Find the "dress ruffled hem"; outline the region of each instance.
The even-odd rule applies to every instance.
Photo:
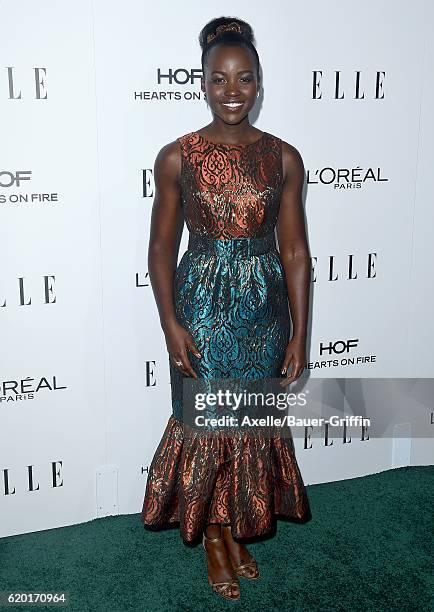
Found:
[[[279,516],[305,523],[312,517],[306,491],[295,456],[293,441],[291,437],[252,435],[245,432],[238,436],[231,436],[221,433],[206,436],[196,433],[186,435],[183,423],[171,415],[150,466],[141,516],[141,520],[145,527],[161,528],[171,523],[179,523],[181,536],[185,542],[191,543],[200,537],[208,523],[230,523],[233,537],[241,539],[264,535],[272,530],[274,517]]]

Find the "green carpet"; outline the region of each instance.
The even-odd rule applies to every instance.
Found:
[[[304,525],[278,520],[276,536],[248,546],[257,559],[262,575],[261,580],[249,582],[241,579],[241,600],[227,603],[212,592],[207,581],[203,547],[184,546],[177,528],[152,533],[141,526],[139,514],[104,518],[73,526],[0,539],[0,590],[41,591],[64,589],[70,593],[71,603],[68,607],[23,607],[7,609],[120,612],[124,610],[169,611],[235,610],[342,611],[434,611],[433,557],[432,538],[434,527],[433,512],[434,466],[400,468],[359,478],[307,487],[313,519]]]

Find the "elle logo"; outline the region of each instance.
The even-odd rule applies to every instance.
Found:
[[[63,486],[63,479],[61,479],[61,472],[60,472],[63,462],[61,461],[53,461],[51,463],[50,484],[51,488],[58,488]],[[16,488],[13,482],[13,477],[9,469],[3,469],[3,495],[12,495],[16,494]],[[27,492],[40,491],[40,485],[35,476],[34,471],[34,466],[30,464],[27,468]]]
[[[42,300],[44,304],[51,304],[56,303],[56,299],[54,291],[54,283],[55,277],[51,275],[43,276],[42,287],[43,293]],[[28,306],[32,304],[32,299],[26,295],[25,290],[24,281],[24,277],[18,277],[18,306]],[[7,304],[6,297],[2,303],[0,295],[0,307],[6,308]]]
[[[385,75],[385,71],[376,71],[369,81],[372,89],[372,99],[384,99],[384,92],[383,88]],[[355,71],[354,76],[347,78],[346,83],[348,88],[354,88],[354,99],[360,100],[365,99],[365,93],[361,91],[361,71]],[[323,93],[321,89],[323,75],[323,71],[319,70],[313,70],[312,95],[312,99],[323,99]],[[334,79],[330,84],[333,86],[331,98],[336,100],[345,98],[345,94],[341,84],[341,71],[336,69]]]
[[[47,99],[47,93],[46,93],[44,77],[46,74],[46,68],[38,67],[33,67],[32,86],[34,94],[34,99],[41,100]],[[6,67],[7,74],[8,94],[9,99],[14,100],[22,99],[22,92],[18,83],[18,79],[14,72],[14,67]]]

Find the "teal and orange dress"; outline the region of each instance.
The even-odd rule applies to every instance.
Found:
[[[201,359],[189,352],[189,359],[199,378],[204,380],[281,378],[281,369],[290,335],[291,326],[285,272],[276,246],[275,231],[282,191],[282,140],[266,131],[253,143],[241,145],[212,143],[197,132],[190,132],[178,138],[182,159],[181,184],[184,219],[189,232],[188,247],[176,268],[173,287],[177,320],[190,332],[201,354]],[[193,542],[199,538],[208,523],[230,523],[233,537],[248,538],[269,533],[273,526],[273,518],[280,516],[304,523],[311,518],[310,506],[295,455],[292,436],[251,436],[245,431],[238,435],[227,435],[221,428],[212,435],[195,432],[185,435],[183,397],[183,383],[186,378],[169,359],[172,403],[172,412],[150,466],[141,516],[144,527],[157,528],[179,522],[181,536],[185,542]]]

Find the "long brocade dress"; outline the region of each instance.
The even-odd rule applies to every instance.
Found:
[[[188,247],[177,266],[173,283],[176,318],[191,334],[201,354],[201,359],[189,352],[189,359],[200,380],[281,378],[281,368],[290,335],[290,317],[285,274],[276,245],[275,232],[282,189],[282,140],[265,131],[254,143],[239,145],[212,143],[197,132],[190,132],[178,138],[182,159],[181,181],[183,213],[189,233]],[[292,437],[269,436],[227,435],[221,430],[210,436],[197,432],[186,436],[183,421],[183,375],[169,359],[172,401],[172,412],[149,469],[141,517],[144,527],[157,528],[179,522],[181,536],[186,543],[198,539],[208,523],[230,523],[233,537],[244,538],[267,534],[273,528],[273,519],[279,515],[304,523],[311,518],[309,502],[296,459]]]

